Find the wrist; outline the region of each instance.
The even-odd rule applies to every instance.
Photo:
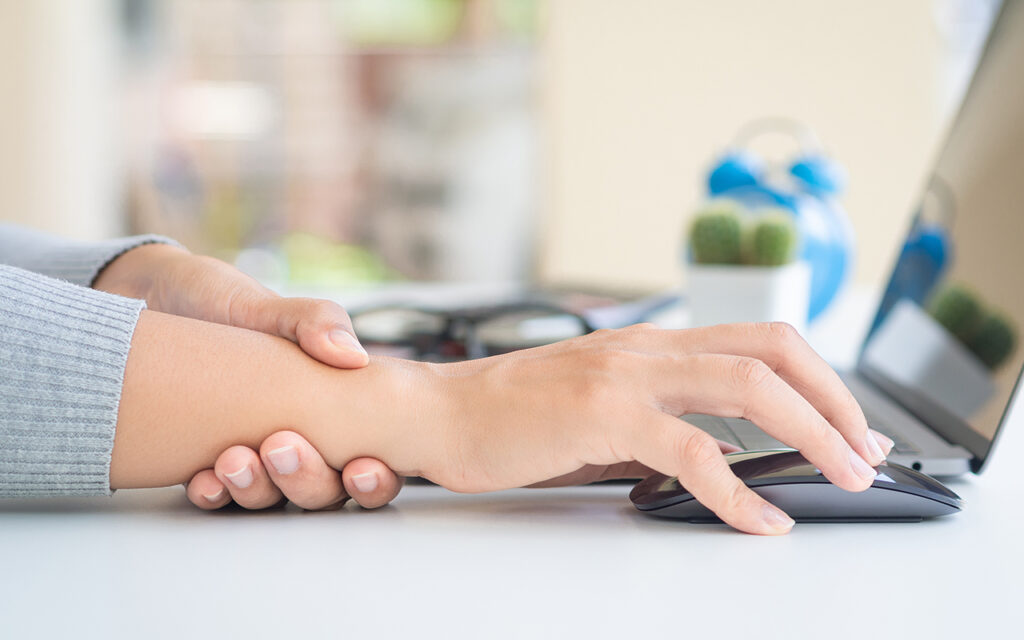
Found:
[[[379,459],[399,475],[434,478],[445,467],[448,456],[454,402],[441,365],[374,356],[365,368],[354,370],[340,370],[317,364],[321,377],[310,395],[299,403],[310,409],[304,418],[308,428],[307,436],[332,467],[339,469],[354,458],[371,457]]]

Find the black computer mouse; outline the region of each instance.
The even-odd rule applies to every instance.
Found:
[[[883,463],[876,468],[877,475],[870,488],[862,492],[850,492],[833,485],[797,450],[746,451],[725,455],[733,471],[747,486],[798,521],[844,522],[863,521],[913,521],[956,513],[962,509],[963,502],[959,496],[929,476],[894,463]],[[681,486],[677,479],[658,474],[639,482],[630,493],[630,498],[637,509],[652,515],[686,520],[692,522],[716,522],[721,521]]]

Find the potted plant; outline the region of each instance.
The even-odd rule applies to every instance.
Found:
[[[803,332],[808,318],[811,272],[807,263],[796,259],[799,238],[792,216],[783,210],[765,209],[747,214],[737,202],[715,201],[697,213],[689,229],[688,240],[690,260],[688,274],[691,327],[737,322],[785,321]]]

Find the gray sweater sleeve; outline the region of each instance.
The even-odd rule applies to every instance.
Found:
[[[87,287],[91,286],[100,271],[108,264],[123,253],[138,246],[151,243],[178,244],[170,238],[154,235],[143,235],[90,243],[71,240],[10,224],[0,223],[0,264],[6,264]]]
[[[127,250],[148,242],[172,242],[157,236],[143,236],[92,244],[76,243],[0,223],[0,496],[79,495],[110,494],[109,468],[123,379],[132,335],[144,302],[87,288],[104,266]]]

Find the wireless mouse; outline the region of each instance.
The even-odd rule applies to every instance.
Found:
[[[735,474],[755,492],[790,515],[794,520],[803,522],[914,521],[956,513],[962,509],[963,502],[959,496],[931,477],[898,464],[884,463],[875,468],[877,475],[871,486],[863,492],[850,492],[833,485],[799,452],[791,449],[777,450],[735,452],[725,456]],[[720,522],[714,513],[697,501],[675,478],[657,474],[638,483],[630,493],[630,498],[637,509],[652,515],[696,522]]]

